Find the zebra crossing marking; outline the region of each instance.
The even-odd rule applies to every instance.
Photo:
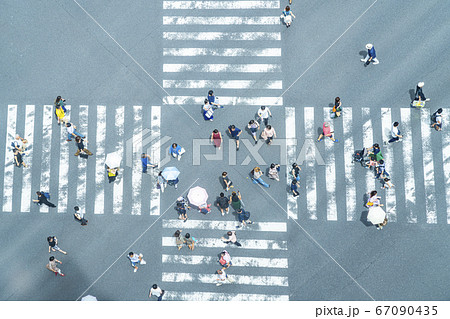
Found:
[[[241,56],[273,57],[281,57],[281,48],[258,48],[260,49],[252,48],[163,48],[163,56],[226,56],[230,57]]]
[[[78,174],[77,193],[76,197],[77,201],[77,204],[82,212],[85,212],[86,202],[86,196],[87,174],[87,160],[78,157],[79,161],[78,162]],[[88,115],[89,108],[88,105],[80,105],[79,116],[79,129],[80,127],[79,133],[87,137]],[[87,149],[87,144],[85,139],[84,145]]]
[[[253,257],[243,257],[233,256],[232,260],[233,264],[233,267],[253,267],[276,268],[288,268],[288,258],[275,258]],[[168,263],[190,265],[213,264],[217,264],[218,259],[216,257],[200,255],[172,255],[162,254],[162,263]]]
[[[242,247],[235,247],[242,250],[245,246],[245,249],[272,250],[287,250],[287,242],[279,240],[270,240],[248,239],[238,241],[242,244]],[[197,244],[198,247],[215,248],[224,248],[229,246],[225,243],[220,239],[216,238],[199,238]],[[176,247],[175,237],[162,237],[162,246],[167,247]]]
[[[416,199],[415,192],[415,186],[414,169],[412,156],[403,156],[404,169],[405,199],[406,208],[409,212],[408,221],[410,223],[417,223],[417,214],[414,208],[415,208]],[[401,108],[401,121],[404,131],[410,133],[404,135],[402,145],[402,154],[413,154],[412,144],[411,125],[411,108]]]
[[[211,31],[203,32],[184,32],[163,32],[163,40],[180,41],[257,41],[281,41],[281,32],[209,32]]]
[[[303,169],[303,173],[305,176],[306,181],[305,184],[306,188],[307,210],[308,218],[312,220],[317,220],[317,200],[316,179],[316,175],[314,167],[315,159],[311,153],[307,153],[305,158],[307,165]],[[314,136],[314,107],[304,107],[304,114],[305,138],[315,140],[317,137]]]
[[[115,150],[118,154],[119,158],[123,159],[123,149],[124,127],[124,114],[125,116],[124,106],[120,106],[115,109],[115,116],[116,136],[118,137],[118,141]],[[119,180],[114,182],[113,189],[113,214],[121,214],[123,205],[123,192],[124,188],[123,181],[123,169],[118,173],[122,175]]]
[[[185,292],[167,291],[164,296],[165,300],[190,301],[289,301],[289,295],[263,294],[250,294],[240,293],[236,294],[207,292],[193,291]]]
[[[285,121],[286,129],[286,159],[288,164],[286,167],[286,176],[288,187],[290,185],[292,178],[289,165],[296,162],[296,136],[295,113],[295,107],[285,107],[285,115],[286,123]],[[287,218],[292,217],[290,218],[298,219],[297,197],[294,198],[289,191],[287,194]]]
[[[14,154],[12,151],[11,144],[15,139],[16,132],[17,110],[17,105],[8,105],[7,124],[7,129],[5,147],[5,159],[3,193],[3,211],[12,212],[12,198],[13,192],[14,170],[15,167],[14,162]]]
[[[446,197],[447,217],[447,224],[450,224],[450,143],[446,142],[442,149],[443,169],[444,175]],[[450,127],[448,123],[450,123],[450,118],[449,109],[443,112],[442,117],[443,129],[440,133],[442,134],[442,141],[450,141]]]
[[[346,201],[347,221],[355,221],[357,218],[356,203],[355,199],[356,197],[355,170],[355,163],[352,163],[353,159],[353,155],[355,150],[352,133],[353,123],[352,112],[352,108],[344,107],[342,110],[344,141],[344,170],[346,190]]]
[[[386,210],[387,217],[390,222],[397,222],[396,209],[396,203],[395,188],[390,188],[392,189],[387,188],[385,192]],[[382,126],[382,139],[391,139],[391,127],[393,123],[391,117],[391,108],[381,108]],[[395,159],[394,154],[390,145],[384,147],[383,152],[386,158],[388,158],[390,163],[395,163]],[[386,165],[386,171],[391,172],[388,165]]]
[[[430,117],[431,116],[429,108],[423,108],[420,113],[421,121],[421,129],[422,153],[424,176],[425,191],[426,217],[428,224],[433,224],[437,223],[436,203],[435,194],[434,171],[434,167],[433,154],[431,146],[431,138]]]
[[[323,137],[325,147],[325,151],[327,159],[325,160],[326,164],[325,171],[326,169],[326,179],[327,201],[327,220],[337,221],[337,214],[336,191],[336,183],[335,156],[334,152],[336,143],[330,141],[325,137]],[[323,110],[324,119],[327,121],[330,115],[330,107],[324,107]]]
[[[219,80],[163,80],[163,88],[178,88],[201,89],[205,89],[213,87],[219,87],[223,89],[282,89],[282,80],[225,80],[227,81]]]
[[[273,1],[262,0],[258,1],[219,1],[221,2],[213,1],[163,1],[163,10],[190,9],[214,10],[227,9],[232,9],[236,10],[245,9],[280,9],[280,1]]]
[[[104,214],[104,194],[105,176],[106,172],[105,167],[105,157],[106,159],[105,150],[106,128],[106,106],[98,105],[97,106],[96,136],[96,147],[94,156],[96,161],[95,170],[95,193],[94,214]]]
[[[141,200],[142,178],[142,169],[140,164],[141,160],[141,153],[143,152],[142,145],[142,106],[133,106],[133,117],[134,121],[133,138],[132,173],[132,188],[133,192],[132,197],[132,208],[131,215],[141,215]]]
[[[29,167],[23,171],[23,179],[21,197],[21,206],[20,211],[25,212],[30,212],[31,200],[31,189],[32,169],[34,142],[34,132],[35,110],[35,105],[26,105],[26,112],[25,127],[24,138],[28,141],[26,151],[26,158],[25,162],[28,163]]]
[[[43,123],[42,130],[43,132],[42,145],[47,147],[46,152],[42,152],[41,169],[40,187],[39,190],[41,191],[50,192],[50,169],[51,149],[52,127],[52,123],[53,105],[44,105],[43,114]],[[46,205],[40,205],[40,212],[48,213],[50,208]]]
[[[163,16],[163,25],[276,25],[280,24],[280,16],[271,16],[249,17],[244,17],[230,16],[226,17],[220,16],[213,17],[195,16]]]
[[[161,135],[161,106],[151,106],[151,113],[152,117],[151,122],[151,135],[153,139],[153,143],[151,145],[151,158],[155,164],[156,163],[160,165],[161,157],[161,141],[160,139]],[[156,188],[156,184],[152,188],[150,196],[150,215],[160,215],[160,191]],[[157,170],[152,170],[152,179],[155,184],[158,176]]]
[[[194,73],[202,72],[207,73],[221,73],[225,72],[244,73],[281,73],[281,64],[254,63],[252,64],[231,64],[221,63],[199,64],[175,63],[163,63],[163,72],[168,73],[184,72],[185,73],[189,72]]]
[[[288,277],[282,276],[261,276],[239,275],[232,275],[233,280],[235,280],[235,284],[242,285],[267,286],[275,286],[288,287]],[[182,283],[189,282],[207,284],[211,284],[216,283],[217,275],[213,274],[208,274],[186,273],[179,272],[175,273],[169,272],[162,272],[162,282],[171,282]]]
[[[58,199],[57,210],[58,213],[66,213],[68,204],[68,190],[69,158],[69,154],[70,142],[66,142],[67,136],[67,130],[64,124],[61,124],[61,135],[60,139],[61,141],[59,159]],[[65,119],[70,123],[70,116],[71,112],[70,105],[66,105],[67,113],[66,111]]]
[[[220,230],[226,231],[230,230],[235,229],[238,223],[236,221],[206,220],[197,220],[189,219],[185,222],[181,220],[177,219],[166,219],[162,221],[162,228],[187,229],[197,229]],[[245,231],[254,231],[277,232],[287,232],[287,223],[281,222],[256,222],[250,226],[252,227],[247,227]]]
[[[279,106],[283,105],[283,98],[273,97],[240,97],[220,96],[220,101],[221,105],[227,106],[236,105],[252,105],[256,106],[260,105]],[[163,104],[169,105],[176,104],[192,104],[203,105],[206,96],[167,96],[163,98]]]
[[[363,145],[368,148],[372,147],[373,143],[373,133],[372,120],[370,116],[370,108],[364,107],[360,110],[362,111],[363,135]],[[375,181],[372,170],[368,169],[365,173],[366,179],[366,191],[369,192],[373,190],[375,190]]]

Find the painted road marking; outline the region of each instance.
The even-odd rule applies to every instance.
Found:
[[[273,97],[239,97],[219,96],[219,104],[226,106],[235,105],[253,105],[257,106],[264,105],[274,105],[279,106],[283,105],[283,98]],[[203,105],[206,96],[166,96],[163,100],[163,104],[192,104]]]
[[[235,281],[234,284],[244,285],[267,286],[279,286],[288,287],[288,277],[280,276],[257,276],[235,275],[228,275]],[[208,274],[186,273],[179,272],[175,273],[167,272],[162,272],[162,282],[174,282],[178,283],[185,282],[190,282],[208,284],[216,284],[217,274]]]
[[[199,16],[163,16],[163,24],[166,25],[276,25],[280,24],[280,16],[266,16],[250,17],[226,16],[228,17],[222,16],[209,17]]]
[[[355,165],[359,165],[359,163],[352,163],[353,155],[355,151],[352,132],[353,127],[352,112],[352,108],[344,107],[346,108],[342,108],[343,127],[344,153],[344,170],[345,174],[346,194],[346,199],[347,221],[354,221],[357,219],[356,202],[356,195],[355,172]]]
[[[133,154],[132,157],[132,192],[132,208],[131,215],[141,215],[142,183],[142,174],[141,154],[144,150],[142,144],[142,106],[133,106],[134,124],[132,143]]]
[[[151,106],[151,117],[152,115],[151,124],[151,134],[152,140],[151,148],[151,153],[150,155],[155,164],[160,164],[161,158],[161,140],[160,142],[161,134],[161,106]],[[150,215],[160,215],[160,191],[157,189],[156,184],[158,174],[158,170],[151,170],[153,186],[151,190],[150,205]]]
[[[292,163],[296,163],[296,136],[295,113],[295,107],[285,107],[286,131],[286,158],[287,162],[286,169],[286,183],[289,188],[293,177],[290,172],[291,167]],[[287,196],[287,218],[292,217],[290,218],[298,219],[298,214],[297,197],[293,197],[292,193],[288,191]]]
[[[115,111],[115,118],[116,134],[118,142],[116,143],[116,147],[115,151],[117,152],[123,162],[123,151],[124,145],[123,147],[124,131],[124,119],[125,111],[124,106],[118,106]],[[114,182],[113,199],[113,214],[122,214],[123,194],[123,167],[118,173],[122,175]],[[125,165],[122,162],[121,165]]]
[[[162,220],[162,228],[187,229],[199,229],[218,230],[222,230],[226,231],[235,229],[238,223],[236,221],[206,220],[195,220],[189,219],[185,222],[181,220],[176,219]],[[246,231],[257,231],[280,232],[287,232],[287,223],[281,222],[256,222],[250,226],[246,228]]]
[[[21,212],[30,212],[30,207],[32,199],[31,196],[32,170],[33,166],[32,163],[33,159],[34,139],[34,132],[35,110],[35,105],[26,105],[26,112],[25,127],[24,138],[28,141],[26,149],[26,157],[24,158],[25,162],[29,167],[23,170],[23,180],[21,198]]]
[[[316,178],[316,172],[314,168],[315,162],[315,158],[313,153],[307,153],[305,158],[306,164],[303,168],[302,172],[305,177],[306,196],[307,202],[307,210],[308,218],[312,220],[317,220],[317,201]],[[314,107],[304,107],[304,115],[305,137],[307,139],[311,139],[314,141],[318,138],[315,136],[314,123]]]
[[[167,291],[164,295],[164,300],[190,301],[289,301],[289,295],[263,294],[235,294],[221,293],[205,292],[193,291],[185,292]]]
[[[258,1],[163,1],[163,9],[167,10],[180,9],[194,9],[211,10],[226,9],[230,10],[251,9],[280,9],[280,1],[263,1]]]
[[[5,160],[3,192],[3,212],[12,212],[12,199],[13,191],[14,171],[15,167],[14,160],[14,152],[13,154],[11,143],[15,141],[16,130],[17,112],[17,105],[8,105],[7,124],[7,129],[5,147]]]
[[[336,192],[336,164],[334,150],[335,152],[335,143],[328,138],[324,137],[323,141],[325,144],[325,152],[327,159],[325,160],[326,164],[326,179],[327,201],[327,220],[337,221],[337,215]],[[330,114],[330,107],[324,107],[323,110],[324,121],[328,121]],[[333,132],[335,130],[332,128]]]
[[[163,32],[163,40],[180,41],[257,41],[255,40],[264,41],[281,41],[281,32]]]
[[[272,57],[281,57],[281,48],[217,48],[163,48],[163,55],[166,56],[227,56],[231,57],[240,56],[249,56]]]
[[[69,154],[70,142],[66,141],[68,133],[67,134],[67,129],[64,124],[61,124],[61,140],[59,160],[59,172],[58,195],[58,202],[57,209],[58,213],[66,213],[68,204],[68,186],[69,164]],[[70,113],[71,115],[70,104],[65,106],[68,112],[66,112],[65,119],[70,123]]]
[[[163,64],[163,72],[171,73],[176,72],[181,72],[185,73],[189,72],[194,73],[202,72],[219,73],[225,72],[246,73],[264,73],[281,72],[281,64],[235,64],[191,64],[173,63],[167,64]]]
[[[216,80],[163,80],[163,88],[177,88],[200,89],[207,89],[216,87],[223,89],[282,89],[282,80],[276,80],[273,81],[269,80],[230,80],[226,81]]]
[[[105,165],[105,161],[106,157],[105,152],[106,125],[106,106],[97,105],[96,139],[95,160],[96,158],[95,175],[95,182],[96,186],[95,191],[95,199],[94,214],[104,214],[104,198],[105,176],[106,172]]]
[[[43,125],[42,129],[43,133],[42,144],[45,150],[42,154],[41,169],[41,173],[40,186],[39,190],[43,192],[50,192],[50,169],[51,149],[52,129],[53,107],[52,105],[44,105],[43,116]],[[40,205],[40,212],[48,213],[49,209],[47,205]]]
[[[276,250],[287,250],[287,242],[278,240],[255,240],[247,239],[238,241],[242,244],[242,249]],[[224,243],[221,239],[215,238],[198,238],[197,247],[220,248],[224,248],[228,246],[228,244]],[[162,246],[171,247],[176,247],[175,237],[162,237]],[[235,248],[240,248],[239,246]]]

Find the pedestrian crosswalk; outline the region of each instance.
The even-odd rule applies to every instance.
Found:
[[[163,100],[164,105],[201,106],[208,91],[212,89],[220,104],[225,106],[242,105],[261,106],[259,105],[283,106],[282,89],[281,58],[280,1],[163,1],[163,86],[168,94]],[[256,90],[264,90],[264,95],[258,94]],[[185,95],[187,88],[192,95]]]

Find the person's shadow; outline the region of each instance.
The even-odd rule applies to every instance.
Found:
[[[410,97],[411,101],[414,101],[415,97],[415,91],[414,89],[410,89],[409,92]]]
[[[361,213],[360,221],[367,227],[375,226],[367,219],[367,218],[369,210],[366,208]],[[370,196],[368,195],[370,194],[365,193],[363,197],[363,203],[362,203],[365,208],[365,205],[368,201]]]
[[[361,58],[365,58],[367,54],[367,51],[359,51],[359,56],[360,54]]]

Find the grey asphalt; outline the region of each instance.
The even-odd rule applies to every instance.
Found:
[[[105,215],[92,215],[94,196],[87,196],[89,226],[83,228],[74,221],[71,214],[41,214],[33,204],[31,213],[0,212],[0,252],[3,257],[0,261],[0,300],[74,300],[95,282],[87,292],[104,300],[147,300],[149,286],[156,282],[168,291],[205,291],[280,294],[288,293],[290,300],[370,300],[369,296],[282,211],[279,206],[247,178],[253,164],[229,167],[225,158],[223,162],[202,162],[202,166],[193,166],[187,156],[174,164],[182,171],[178,191],[169,188],[161,198],[161,219],[144,213],[149,204],[143,199],[143,215],[131,217],[126,201],[123,215],[112,215],[112,202],[105,202]],[[150,127],[150,106],[162,104],[161,134],[171,136],[191,154],[193,138],[207,138],[214,127],[220,129],[223,135],[229,123],[242,128],[253,117],[258,107],[227,108],[217,111],[214,123],[204,123],[197,105],[190,106],[187,111],[200,123],[198,127],[178,106],[162,105],[163,90],[107,35],[89,17],[75,2],[65,1],[48,2],[5,1],[0,4],[1,40],[3,44],[0,87],[0,149],[5,150],[7,104],[19,104],[18,118],[24,118],[23,106],[51,104],[57,94],[68,98],[76,120],[79,105],[107,105],[107,119],[113,120],[115,106],[125,105],[127,111],[134,105],[144,105],[144,127]],[[273,125],[281,137],[285,135],[284,106],[294,106],[300,115],[305,107],[316,107],[317,115],[339,95],[345,107],[370,107],[374,123],[379,123],[380,107],[392,107],[394,115],[410,103],[410,92],[418,81],[425,81],[425,94],[431,98],[430,109],[446,106],[449,97],[448,34],[450,30],[447,17],[450,10],[443,1],[411,1],[407,3],[380,0],[333,45],[299,80],[284,96],[283,107],[272,107]],[[199,177],[197,185],[205,186],[213,198],[222,190],[216,178],[226,169],[256,220],[288,222],[288,233],[270,236],[288,242],[288,250],[278,256],[289,258],[289,270],[237,269],[236,273],[289,276],[289,287],[225,287],[221,290],[198,284],[161,283],[162,271],[213,273],[217,266],[203,265],[198,268],[161,264],[161,253],[174,254],[174,248],[161,247],[161,236],[170,236],[173,229],[163,229],[160,221],[177,217],[171,205],[178,195]],[[438,224],[427,224],[422,216],[416,224],[407,223],[401,205],[405,203],[404,194],[397,198],[398,222],[390,224],[381,232],[360,222],[347,222],[341,215],[337,221],[327,221],[323,210],[318,221],[305,219],[300,209],[298,222],[375,300],[448,300],[449,264],[449,227],[445,219],[446,208],[442,160],[434,155]],[[291,6],[297,17],[289,29],[282,26],[282,70],[283,90],[290,86],[374,1],[351,1],[346,3],[322,1],[295,4]],[[112,1],[107,4],[87,1],[78,2],[161,85],[163,57],[162,1]],[[44,268],[48,258],[46,239],[47,235],[57,235],[62,248],[69,252],[68,256],[54,255],[63,262],[61,269],[68,275],[64,278],[56,278]],[[130,250],[142,252],[148,263],[133,274],[125,255],[116,260],[155,220],[156,222]],[[367,42],[375,43],[380,64],[364,68],[359,60]],[[413,168],[417,173],[417,211],[424,211],[423,168],[418,165]],[[271,182],[270,194],[286,207],[285,184]],[[279,161],[278,154],[263,146],[260,153],[269,163]],[[69,181],[77,178],[77,158],[69,156]],[[229,89],[215,92],[219,95],[252,96],[252,92]],[[217,249],[197,247],[193,254],[214,255],[221,252]],[[355,169],[362,177],[356,176],[359,196],[363,194],[365,172]],[[42,152],[40,127],[35,127],[35,152]],[[433,153],[438,154],[444,142],[438,135],[433,135]],[[94,136],[96,114],[91,111],[87,136]],[[58,176],[52,173],[49,186],[52,195],[57,193]],[[188,95],[207,94],[202,91],[169,90],[170,94]],[[52,172],[58,172],[58,152],[51,153]],[[40,172],[33,170],[32,190],[39,188]],[[203,230],[196,236],[221,237],[222,233]],[[56,134],[52,139],[52,149],[57,150],[63,139]],[[68,208],[76,205],[75,189],[70,189]],[[106,151],[114,149],[116,135],[110,134]],[[390,175],[403,176],[403,168],[400,162]],[[125,114],[125,127],[132,127],[132,117]],[[237,155],[241,162],[248,153],[244,147]],[[153,181],[145,176],[144,189],[150,189]],[[179,63],[196,63],[191,58],[178,58]],[[317,180],[317,189],[324,189],[325,180]],[[207,219],[220,219],[217,209]],[[31,167],[39,167],[39,157],[35,156]],[[0,169],[0,185],[3,190],[4,171]],[[338,197],[338,206],[343,207],[346,198]],[[281,10],[267,10],[267,14],[279,15]],[[14,191],[22,185],[19,178],[14,184]],[[336,158],[342,157],[342,149],[336,148]],[[241,238],[256,238],[241,231]],[[0,167],[4,167],[4,155],[0,153]],[[322,121],[316,116],[315,127],[320,127]],[[90,161],[87,170],[93,172],[94,163]],[[251,30],[270,30],[266,25]],[[404,193],[404,185],[399,185],[398,194]],[[419,124],[419,118],[413,117],[412,124]],[[355,127],[355,139],[362,134]],[[225,73],[223,79],[236,79]],[[43,117],[37,112],[36,124]],[[193,220],[202,218],[191,212]],[[414,146],[420,146],[420,140],[414,140]],[[238,15],[253,14],[245,10]],[[303,138],[298,127],[296,136]],[[305,205],[302,195],[299,206]],[[125,136],[133,133],[126,129]],[[343,128],[336,124],[337,132]],[[216,26],[210,30],[222,30]]]

